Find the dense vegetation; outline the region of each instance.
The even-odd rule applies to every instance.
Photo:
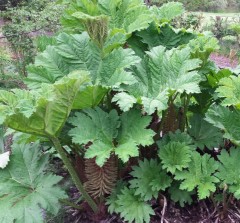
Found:
[[[57,215],[60,208],[60,202],[70,203],[73,207],[90,209],[97,215],[107,206],[109,214],[118,213],[125,222],[149,222],[154,213],[152,201],[157,200],[161,197],[168,198],[183,207],[207,198],[214,204],[221,201],[223,216],[229,203],[240,198],[240,176],[239,172],[240,142],[240,101],[239,94],[240,78],[237,69],[219,69],[209,58],[212,52],[219,48],[217,39],[208,35],[182,28],[174,28],[174,19],[183,13],[184,9],[182,3],[167,3],[159,8],[155,6],[148,7],[140,0],[82,0],[62,1],[62,8],[66,8],[62,20],[62,30],[54,37],[42,37],[39,42],[37,55],[33,63],[26,66],[25,89],[0,90],[0,124],[7,128],[7,134],[13,134],[13,143],[11,151],[4,151],[0,156],[0,222],[27,222],[38,223],[45,221],[46,215]],[[62,178],[53,173],[49,167],[50,161],[53,156],[61,159],[83,200],[73,204],[67,200],[68,196],[61,185]]]
[[[238,11],[240,7],[240,1],[238,0],[193,0],[195,1],[189,0],[179,0],[175,2],[180,2],[184,4],[185,8],[192,11],[224,11],[228,10],[230,11],[234,11],[238,12]],[[160,6],[165,3],[170,2],[169,0],[150,0],[148,1],[150,4],[154,4]]]

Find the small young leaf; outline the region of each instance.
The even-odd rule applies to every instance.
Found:
[[[173,133],[174,132],[169,132],[168,134],[164,135],[164,136],[161,140],[157,142],[158,147],[161,148],[169,143],[173,142],[180,143],[184,144],[191,147],[191,148],[193,147],[193,143],[192,139],[186,132],[182,132],[179,130],[178,130]]]
[[[163,169],[165,169],[173,174],[177,171],[177,170],[182,171],[183,169],[188,167],[191,160],[191,154],[192,150],[190,146],[189,146],[184,143],[176,142],[172,141],[174,142],[169,142],[169,143],[161,147],[160,148],[159,152],[159,156],[163,165]]]
[[[179,189],[180,185],[181,184],[176,181],[175,181],[168,190],[168,191],[170,194],[171,200],[175,201],[173,202],[178,202],[182,208],[183,206],[184,208],[185,204],[190,204],[188,205],[192,204],[193,201],[191,195],[195,194],[194,193],[194,191],[188,192],[189,191]]]
[[[134,97],[124,92],[119,92],[121,93],[118,93],[113,97],[112,102],[116,102],[118,106],[119,106],[121,110],[125,112],[130,110],[137,101],[138,100]]]
[[[157,198],[160,191],[164,191],[165,189],[171,185],[171,179],[162,168],[160,164],[155,160],[151,159],[151,160],[144,159],[144,161],[139,161],[139,166],[135,166],[132,168],[133,170],[130,174],[135,178],[131,180],[130,181],[130,188],[134,188],[135,190],[135,195],[139,195],[146,201],[150,200],[153,198],[151,197]]]
[[[196,187],[197,187],[198,195],[199,199],[203,199],[207,198],[210,194],[211,192],[215,192],[216,188],[215,184],[219,182],[219,179],[214,176],[215,173],[218,168],[218,164],[214,159],[209,156],[211,155],[206,154],[202,156],[198,153],[197,152],[193,152],[192,154],[191,165],[188,170],[184,170],[176,172],[175,175],[175,179],[178,180],[183,180],[183,181],[180,186],[180,189],[183,190],[191,191]]]
[[[114,209],[114,212],[119,213],[122,218],[126,221],[130,223],[134,222],[137,223],[150,223],[150,216],[155,214],[151,206],[143,201],[139,196],[134,195],[134,191],[133,189],[129,189],[126,187],[121,190],[120,194],[118,194],[116,200],[111,199],[107,203],[111,205],[114,201],[114,206],[111,207]]]
[[[240,148],[234,149],[235,148],[231,148],[229,154],[226,150],[222,150],[220,156],[219,154],[218,158],[221,163],[219,166],[219,172],[215,175],[218,177],[222,180],[227,184],[233,184],[237,182],[240,178],[240,168],[237,167],[240,166],[239,158],[240,156]]]
[[[227,185],[228,185],[229,189],[233,194],[234,192],[234,196],[238,199],[240,198],[240,164],[239,160],[240,154],[240,149],[239,147],[237,148],[231,148],[229,152],[229,154],[226,150],[222,150],[220,156],[219,154],[218,158],[221,164],[219,166],[219,172],[215,175],[220,179]]]

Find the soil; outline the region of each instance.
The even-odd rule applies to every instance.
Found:
[[[176,203],[173,202],[167,194],[159,194],[159,197],[156,201],[155,199],[151,201],[151,205],[154,209],[155,215],[151,217],[151,223],[240,223],[240,201],[229,199],[230,201],[227,207],[224,212],[224,209],[221,202],[217,203],[214,203],[209,199],[199,201],[196,195],[191,197],[194,201],[192,205],[185,205],[185,207],[181,207]],[[64,206],[63,209],[64,214],[63,214],[60,222],[59,220],[51,221],[51,223],[127,223],[117,214],[112,214],[112,215],[107,212],[107,207],[100,206],[100,213],[94,214],[89,207],[86,202],[79,202],[78,205],[83,208],[80,210],[75,209],[69,206]],[[70,179],[69,175],[63,167],[62,162],[58,159],[52,164],[55,168],[55,173],[62,176],[69,183]],[[70,200],[74,203],[79,199],[80,195],[78,191],[74,186],[70,186],[68,192]]]
[[[223,214],[223,208],[219,205],[215,208],[209,200],[197,202],[193,205],[182,208],[176,204],[170,201],[171,200],[166,198],[164,199],[160,199],[158,202],[154,201],[152,203],[154,208],[155,214],[151,219],[151,223],[240,223],[240,204],[236,201],[229,206],[225,214]],[[64,223],[126,223],[121,219],[119,215],[114,214],[114,215],[107,214],[107,210],[103,210],[101,214],[95,216],[87,207],[87,205],[82,205],[87,209],[81,210],[77,210],[69,207],[65,207],[66,212],[65,214]],[[75,195],[76,197],[76,190]]]

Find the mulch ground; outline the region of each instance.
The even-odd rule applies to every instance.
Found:
[[[186,206],[182,208],[172,202],[168,199],[162,199],[157,202],[155,201],[152,202],[154,207],[155,215],[151,219],[151,223],[240,223],[240,215],[239,202],[235,202],[229,206],[229,207],[224,215],[221,205],[214,207],[212,203],[209,200],[197,202],[190,206]],[[66,212],[65,217],[63,222],[66,223],[126,223],[121,219],[119,215],[114,214],[114,215],[107,214],[107,212],[105,209],[100,215],[95,215],[90,211],[73,209],[69,207],[65,207]]]

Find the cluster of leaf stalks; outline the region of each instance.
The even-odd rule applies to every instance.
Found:
[[[15,140],[10,161],[0,172],[1,202],[0,220],[12,222],[16,219],[24,222],[26,209],[30,214],[32,222],[43,222],[41,215],[41,208],[55,215],[60,207],[55,205],[57,199],[66,199],[66,195],[57,185],[61,178],[45,172],[48,160],[47,156],[40,153],[37,145],[29,142],[39,141],[52,144],[64,163],[74,183],[84,199],[95,213],[100,213],[102,205],[107,205],[110,213],[118,213],[126,222],[149,222],[154,212],[151,201],[166,196],[182,206],[194,203],[193,196],[199,200],[212,198],[213,202],[221,196],[225,208],[229,196],[239,199],[240,195],[240,178],[238,164],[240,138],[238,121],[240,117],[238,92],[240,79],[233,71],[227,69],[219,70],[209,58],[210,54],[218,48],[217,40],[202,34],[181,29],[176,29],[170,25],[171,20],[183,13],[184,9],[180,3],[168,3],[159,8],[145,6],[141,0],[122,0],[114,2],[109,0],[89,1],[84,0],[68,3],[62,22],[65,29],[39,53],[35,59],[35,63],[28,66],[28,77],[24,80],[29,90],[0,91],[1,123],[16,132],[17,136]],[[38,213],[37,218],[31,215],[33,211]],[[23,167],[21,163],[30,164]],[[8,193],[12,188],[14,193]],[[18,191],[13,189],[18,186]]]

